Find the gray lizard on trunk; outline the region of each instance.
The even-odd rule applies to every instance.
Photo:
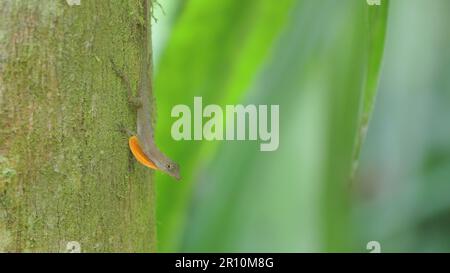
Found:
[[[143,22],[140,26],[141,52],[140,61],[141,59],[139,80],[137,88],[137,96],[133,95],[133,92],[127,76],[119,69],[111,58],[112,67],[115,72],[121,79],[128,92],[128,100],[137,110],[137,142],[136,136],[132,136],[129,141],[131,150],[133,154],[139,162],[148,167],[162,171],[178,180],[180,179],[178,164],[173,161],[161,152],[155,144],[154,137],[154,132],[152,118],[155,114],[152,78],[152,63],[151,16],[154,7],[148,5],[149,0],[142,0],[143,16]]]

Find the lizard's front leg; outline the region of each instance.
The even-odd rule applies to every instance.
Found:
[[[111,65],[113,70],[117,76],[121,79],[122,84],[125,88],[127,91],[128,97],[128,101],[135,109],[142,107],[142,102],[139,96],[134,95],[128,78],[126,74],[120,69],[118,67],[115,63],[111,57],[110,59]]]
[[[127,128],[124,124],[120,123],[118,123],[117,126],[117,131],[118,131],[124,135],[125,137],[130,138],[131,136],[135,136],[136,134],[137,133]]]

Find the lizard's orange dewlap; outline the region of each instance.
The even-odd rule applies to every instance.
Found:
[[[129,146],[132,153],[138,162],[147,167],[153,169],[157,170],[158,169],[154,163],[145,155],[140,146],[138,140],[137,136],[133,136],[129,138]]]

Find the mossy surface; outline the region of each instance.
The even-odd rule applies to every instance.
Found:
[[[69,241],[79,241],[83,252],[146,252],[155,250],[154,189],[150,170],[136,163],[131,156],[127,144],[127,138],[117,130],[119,123],[135,129],[135,112],[127,104],[127,94],[120,81],[112,71],[109,58],[114,58],[115,62],[126,71],[134,88],[137,81],[139,66],[139,44],[136,36],[142,6],[136,1],[104,1],[82,0],[79,6],[69,6],[66,1],[11,1],[0,2],[0,251],[25,252],[64,252]]]

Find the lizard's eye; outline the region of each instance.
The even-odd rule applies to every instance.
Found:
[[[172,165],[171,164],[167,164],[166,167],[166,168],[170,170],[172,167]]]

